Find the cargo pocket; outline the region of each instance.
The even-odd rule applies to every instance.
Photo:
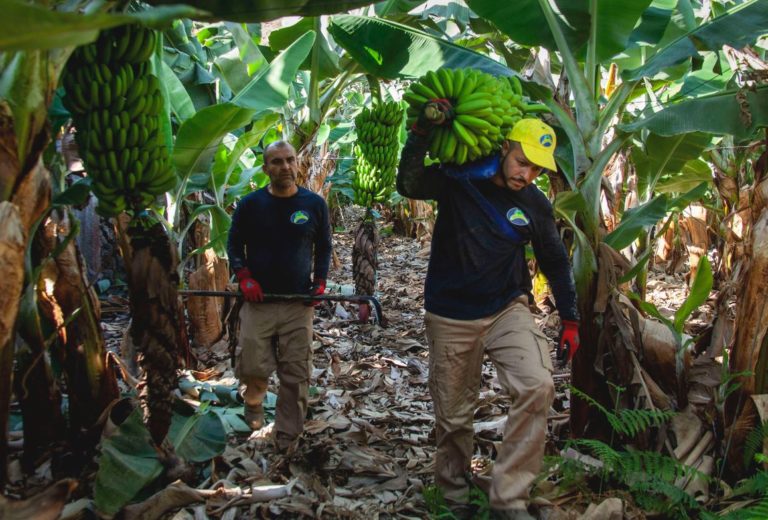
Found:
[[[543,367],[547,369],[550,373],[554,372],[554,368],[550,354],[550,340],[544,333],[537,329],[533,329],[532,333],[539,350]]]

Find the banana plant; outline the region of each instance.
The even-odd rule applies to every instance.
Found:
[[[528,0],[500,5],[492,0],[469,0],[468,5],[476,13],[491,21],[517,44],[545,47],[558,55],[562,75],[567,76],[570,86],[570,98],[558,99],[548,87],[528,81],[524,86],[528,95],[545,103],[551,110],[562,132],[558,162],[571,190],[556,201],[556,211],[571,224],[575,238],[573,261],[582,318],[581,336],[583,344],[573,366],[574,385],[612,405],[609,390],[592,371],[604,309],[597,312],[593,309],[601,266],[599,259],[604,237],[600,205],[603,173],[611,158],[630,144],[636,129],[630,127],[615,133],[612,128],[626,117],[632,125],[634,117],[627,110],[628,103],[647,92],[646,84],[653,91],[671,82],[655,77],[658,72],[668,73],[671,79],[682,78],[691,68],[691,57],[699,59],[699,49],[717,51],[725,42],[737,45],[754,41],[765,32],[766,4],[752,0],[710,21],[696,19],[692,9],[685,10],[685,16],[675,17],[670,2],[645,0],[618,3],[605,0],[576,1],[556,0]],[[409,78],[440,67],[472,66],[499,75],[510,75],[515,73],[490,58],[417,30],[382,20],[348,16],[335,16],[331,26],[333,36],[368,72],[387,78]],[[610,63],[626,52],[640,56],[638,67],[622,74],[623,81],[608,98],[600,96],[601,74]],[[630,213],[614,232],[612,240],[633,241],[648,225],[638,226],[637,216],[657,212],[661,205],[651,198],[645,203],[653,206]],[[588,406],[577,401],[571,411],[572,429],[576,435],[582,434],[588,423]],[[652,115],[641,126],[665,121],[665,112],[679,106],[675,104]],[[680,102],[704,107],[710,102],[694,98]],[[712,123],[703,128],[689,127],[690,131],[713,132]],[[665,38],[671,41],[654,53],[654,46]],[[701,110],[712,121],[717,121],[710,111]],[[720,132],[729,132],[729,128],[719,127]]]
[[[637,34],[634,29],[638,22],[643,25],[640,15],[648,14],[655,6],[647,2],[632,2],[622,5],[622,13],[612,12],[607,2],[570,2],[567,8],[559,3],[570,26],[577,26],[575,12],[571,18],[567,11],[580,10],[582,15],[588,15],[589,37],[582,60],[576,53],[573,39],[584,33],[571,34],[555,13],[552,3],[546,0],[530,1],[527,5],[540,15],[550,29],[555,45],[544,41],[538,42],[558,51],[572,88],[574,118],[560,107],[554,97],[541,89],[537,89],[545,103],[552,109],[569,140],[572,152],[571,162],[573,175],[568,177],[575,194],[568,197],[570,206],[575,209],[575,217],[570,220],[577,237],[574,258],[582,321],[581,335],[585,347],[575,361],[573,369],[573,384],[595,395],[609,396],[608,389],[599,387],[593,367],[599,336],[599,325],[605,318],[591,306],[595,299],[601,269],[608,268],[599,264],[601,185],[603,170],[612,156],[629,142],[628,132],[657,123],[656,130],[669,123],[671,114],[680,109],[677,104],[628,125],[613,136],[607,134],[608,129],[625,110],[627,100],[640,83],[650,81],[659,73],[688,62],[689,58],[699,56],[699,49],[717,50],[725,43],[740,45],[753,41],[765,32],[768,9],[760,2],[748,2],[711,21],[707,21],[660,49],[641,66],[624,74],[624,81],[606,102],[601,102],[597,90],[600,63],[612,58],[622,40],[628,42]],[[583,434],[588,422],[588,411],[585,404],[575,401],[571,413],[571,422],[574,433]],[[733,129],[723,125],[695,125],[701,118],[695,118],[686,130],[726,133]],[[680,102],[694,106],[714,119],[713,112],[704,108],[712,102],[705,98]],[[469,5],[481,13],[489,8],[489,3],[482,0],[470,0]],[[615,27],[625,31],[600,31],[612,14],[616,16]],[[627,219],[613,232],[614,237],[633,222]],[[502,25],[502,29],[517,40],[516,28]],[[607,41],[601,41],[601,35],[608,35]],[[695,37],[698,46],[689,44]],[[647,200],[646,204],[654,204],[653,199]]]
[[[43,162],[43,154],[50,142],[50,134],[47,126],[48,112],[65,63],[76,46],[94,41],[100,30],[129,23],[141,23],[159,26],[181,16],[194,16],[197,10],[187,7],[170,7],[138,13],[103,13],[108,6],[99,1],[71,2],[49,2],[46,6],[15,0],[5,2],[0,27],[0,118],[3,131],[0,138],[0,211],[4,223],[0,244],[0,256],[7,267],[2,276],[4,297],[0,306],[3,324],[0,328],[0,482],[5,479],[8,409],[11,396],[10,377],[14,358],[12,337],[18,318],[22,293],[36,294],[37,279],[33,275],[40,266],[32,262],[25,270],[24,253],[43,216],[51,211],[53,181]],[[36,424],[45,425],[50,417],[45,414],[51,407],[54,395],[51,377],[32,378],[27,383],[47,387],[33,393],[41,400],[27,404],[36,419],[31,419],[25,428],[34,428]],[[84,362],[92,376],[88,379],[94,382],[106,380],[96,369],[107,370],[101,362],[104,352],[89,352],[89,359]],[[33,356],[38,367],[33,373],[51,373],[42,351]],[[96,320],[93,307],[84,302],[80,312],[86,320]],[[70,359],[80,364],[80,356],[74,350]],[[99,391],[95,386],[87,391]],[[36,449],[31,441],[29,449]]]

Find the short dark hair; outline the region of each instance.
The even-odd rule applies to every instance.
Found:
[[[289,148],[293,150],[296,155],[296,151],[292,145],[288,142],[284,140],[278,140],[270,143],[265,147],[263,151],[263,155],[264,163],[266,163],[268,155],[272,150],[279,148]]]

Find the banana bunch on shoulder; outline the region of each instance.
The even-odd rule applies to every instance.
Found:
[[[92,188],[99,201],[97,209],[103,216],[112,216],[129,209],[139,211],[149,206],[157,196],[175,187],[177,179],[161,129],[161,120],[164,104],[161,86],[157,77],[149,73],[149,60],[155,49],[157,37],[154,31],[139,25],[127,25],[101,32],[96,42],[77,48],[68,61],[63,77],[64,103],[72,115],[77,130],[76,139],[89,176],[92,180]]]
[[[369,208],[375,202],[383,202],[388,198],[393,189],[398,160],[399,142],[398,136],[403,118],[403,112],[398,103],[394,102],[376,103],[371,109],[365,107],[355,119],[355,124],[358,138],[354,147],[355,161],[353,184],[355,195],[355,203]]]
[[[409,127],[415,122],[425,106],[433,100],[447,101],[452,108],[453,118],[442,125],[437,126],[431,137],[429,156],[444,163],[461,164],[488,156],[500,148],[504,136],[525,113],[528,106],[523,100],[521,83],[517,77],[499,78],[475,69],[442,69],[428,72],[410,85],[402,98],[410,104],[407,110]]]

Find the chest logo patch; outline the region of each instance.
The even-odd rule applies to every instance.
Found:
[[[507,211],[506,216],[509,222],[515,225],[522,226],[528,225],[530,221],[523,211],[519,208],[513,207]]]
[[[309,216],[304,210],[300,210],[293,213],[290,218],[291,223],[298,225],[304,224],[309,221]]]

